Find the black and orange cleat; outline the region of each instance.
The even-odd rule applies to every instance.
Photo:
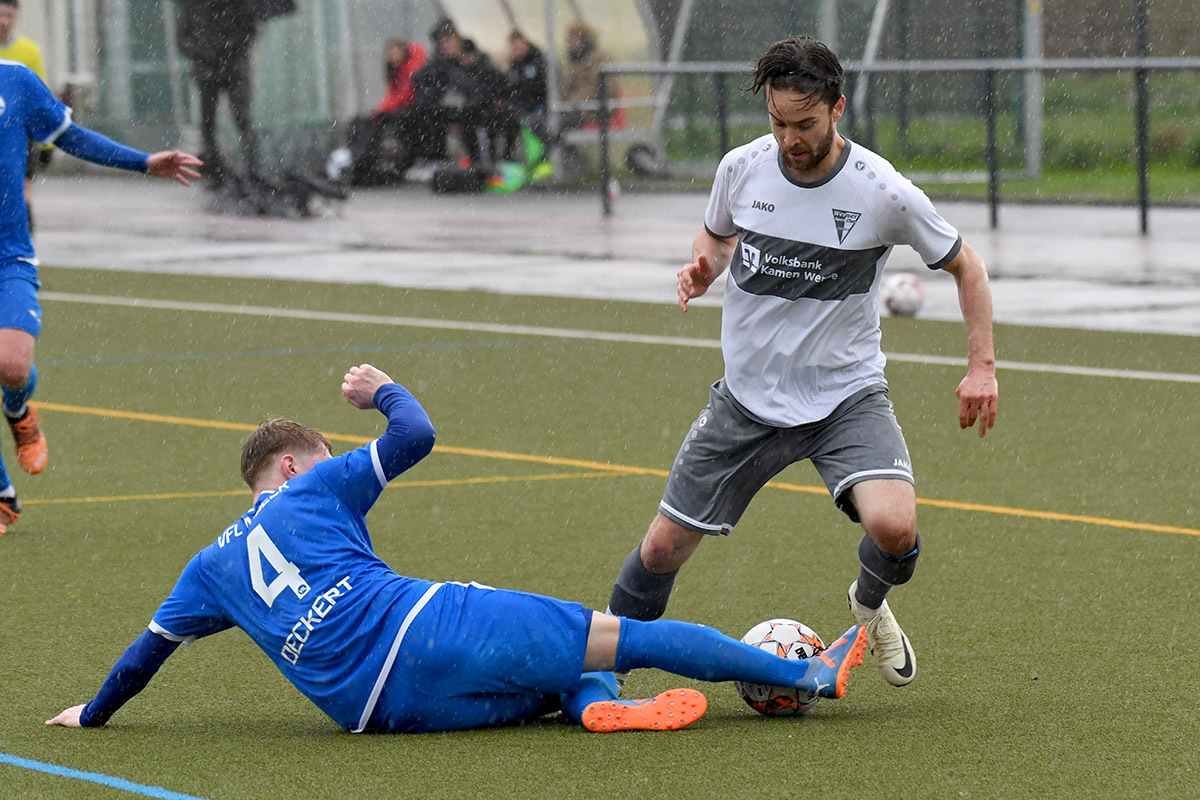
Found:
[[[43,471],[48,461],[48,446],[40,427],[40,417],[36,405],[28,403],[24,414],[18,419],[8,419],[16,444],[18,462],[23,470],[30,475],[35,475]]]
[[[701,718],[707,710],[707,699],[701,692],[689,689],[674,689],[649,699],[626,701],[616,700],[591,703],[583,710],[581,722],[588,730],[596,732],[614,732],[632,730],[676,730],[687,726]]]
[[[20,516],[21,506],[18,499],[15,495],[11,497],[0,497],[0,535],[6,533],[9,526],[16,522]]]

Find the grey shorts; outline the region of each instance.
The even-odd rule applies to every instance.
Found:
[[[884,385],[859,391],[841,403],[826,419],[790,428],[776,428],[751,419],[719,381],[710,389],[710,400],[691,427],[671,469],[659,511],[687,529],[710,534],[728,534],[741,517],[754,495],[784,468],[801,460],[812,460],[837,506],[855,522],[860,520],[847,492],[854,484],[871,479],[896,479],[914,482],[909,453]]]

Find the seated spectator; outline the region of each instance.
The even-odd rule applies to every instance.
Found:
[[[598,127],[600,119],[598,89],[600,65],[609,58],[598,46],[597,36],[593,28],[578,21],[569,25],[560,91],[561,99],[569,106],[560,119],[562,130],[584,127]],[[615,81],[611,75],[606,80],[606,93],[610,101],[617,97]]]
[[[534,160],[539,160],[548,136],[545,121],[548,91],[545,57],[539,48],[532,44],[520,30],[513,30],[509,35],[510,61],[507,73],[508,97],[511,112],[506,119],[498,150],[505,160],[515,160],[516,143],[521,138],[520,127],[523,122],[538,139],[542,149]],[[533,154],[526,153],[527,160]]]
[[[406,110],[412,106],[417,96],[413,77],[426,65],[427,51],[420,43],[391,40],[386,45],[384,65],[385,93],[372,116],[355,119],[351,124],[349,136],[355,184],[366,185],[386,182],[390,178],[401,178],[410,161],[397,147],[397,142],[409,138],[410,122]]]

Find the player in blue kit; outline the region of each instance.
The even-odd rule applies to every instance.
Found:
[[[45,724],[72,727],[100,727],[147,683],[179,645],[234,627],[243,629],[297,688],[346,731],[443,732],[534,718],[556,699],[567,717],[594,731],[677,729],[697,720],[708,706],[702,693],[674,689],[649,700],[619,701],[613,669],[652,667],[706,681],[738,680],[803,688],[833,699],[844,695],[850,669],[861,663],[866,644],[865,629],[855,625],[818,656],[802,661],[788,660],[739,642],[705,626],[668,620],[649,622],[621,619],[550,597],[453,582],[441,583],[400,576],[375,554],[364,517],[389,482],[431,452],[436,434],[425,411],[407,390],[370,364],[350,369],[341,388],[346,400],[359,409],[377,407],[388,419],[386,433],[366,446],[333,458],[325,436],[289,420],[268,419],[247,439],[242,452],[242,476],[254,495],[253,506],[188,563],[171,593],[89,703],[68,708]]]
[[[18,463],[28,474],[39,474],[48,462],[48,451],[36,406],[30,402],[38,381],[33,349],[41,327],[41,311],[36,294],[40,286],[24,191],[28,140],[32,139],[97,164],[174,179],[186,185],[200,174],[194,169],[203,165],[198,158],[175,150],[150,154],[128,148],[72,122],[70,108],[60,103],[31,69],[14,61],[0,60],[0,384],[3,390],[3,411],[16,441]],[[0,535],[19,518],[21,507],[11,480],[0,458]]]

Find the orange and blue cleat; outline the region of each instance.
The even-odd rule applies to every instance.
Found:
[[[36,405],[29,403],[24,414],[18,419],[8,419],[16,444],[18,463],[27,474],[34,475],[42,472],[48,461],[48,446],[40,427],[40,417]]]
[[[851,669],[861,665],[867,645],[867,632],[865,626],[855,625],[821,652],[809,659],[819,669],[808,676],[815,680],[818,694],[825,698],[839,699],[844,696]]]
[[[588,730],[596,732],[614,732],[632,730],[678,730],[700,719],[707,710],[707,699],[701,692],[689,689],[674,689],[649,699],[628,701],[608,700],[589,704],[582,713],[581,722]]]

